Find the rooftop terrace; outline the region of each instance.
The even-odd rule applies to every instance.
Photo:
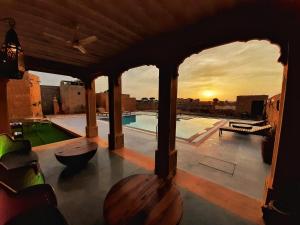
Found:
[[[269,165],[263,163],[261,155],[261,143],[262,137],[253,135],[242,135],[229,132],[220,137],[218,134],[218,126],[210,134],[201,141],[196,144],[190,143],[181,139],[177,138],[176,147],[178,151],[178,168],[190,173],[195,176],[203,178],[256,199],[262,199],[265,179],[269,171]],[[155,133],[139,130],[124,126],[125,143],[125,147],[132,151],[142,158],[135,158],[132,163],[142,164],[145,157],[154,164],[155,150],[157,147],[157,142]],[[86,124],[85,115],[67,115],[49,116],[50,120],[63,127],[84,136],[84,131]],[[99,135],[101,139],[105,140],[108,135],[109,129],[108,122],[97,119]],[[127,155],[121,152],[118,154],[126,159]],[[132,158],[126,160],[132,160]]]
[[[112,152],[108,151],[106,143],[98,138],[88,139],[83,137],[33,148],[39,155],[41,168],[44,173],[47,183],[51,184],[54,188],[58,199],[58,207],[65,217],[69,224],[78,225],[82,224],[91,225],[105,224],[102,214],[104,199],[111,186],[123,178],[135,174],[151,174],[154,168],[154,164],[153,160],[138,152],[126,148]],[[261,216],[260,201],[218,185],[184,170],[179,169],[175,178],[175,182],[179,189],[184,202],[184,210],[183,219],[180,225],[197,224],[247,225],[258,224],[262,224]],[[73,173],[69,171],[54,158],[54,151],[65,145],[71,145],[77,142],[87,141],[97,141],[99,146],[96,155],[83,170]]]
[[[299,85],[299,67],[300,49],[299,19],[300,6],[299,1],[267,0],[232,1],[224,0],[186,1],[182,0],[146,1],[131,0],[123,1],[24,1],[1,1],[1,21],[5,21],[10,29],[5,26],[0,26],[0,36],[1,40],[8,34],[14,34],[13,43],[8,37],[4,44],[0,84],[0,133],[10,133],[7,91],[7,80],[21,76],[25,69],[74,76],[84,81],[86,105],[86,128],[83,119],[68,123],[64,118],[65,126],[95,140],[100,144],[98,153],[87,167],[74,176],[62,171],[64,167],[53,158],[53,150],[62,146],[72,146],[72,141],[83,141],[87,138],[75,139],[64,142],[33,148],[39,154],[41,166],[47,180],[56,190],[60,208],[70,224],[103,224],[102,209],[104,197],[113,184],[122,178],[135,173],[148,173],[157,178],[154,182],[162,182],[164,188],[177,185],[183,199],[184,209],[178,208],[177,217],[183,215],[182,224],[262,224],[262,205],[264,219],[268,225],[280,224],[296,225],[300,223],[299,152],[297,147],[299,144],[300,108],[297,103],[300,98]],[[263,205],[255,198],[261,198],[261,179],[267,172],[268,168],[253,167],[259,160],[257,148],[259,140],[255,138],[247,138],[237,135],[225,134],[220,138],[212,136],[200,145],[203,151],[178,141],[176,146],[176,105],[178,81],[178,68],[182,61],[190,55],[211,47],[237,41],[247,41],[253,39],[265,39],[280,46],[281,55],[278,60],[284,67],[282,91],[279,110],[279,120],[277,128],[271,169],[265,183]],[[142,65],[156,65],[159,71],[158,143],[156,147],[155,136],[133,133],[136,131],[124,129],[127,135],[125,139],[123,134],[121,97],[122,93],[122,75],[126,70]],[[108,142],[97,139],[99,130],[101,137],[107,138],[108,126],[100,123],[98,130],[96,116],[95,77],[107,76],[109,85],[109,133]],[[130,211],[134,209],[131,205],[139,196],[126,203],[123,198],[128,198],[128,193],[122,191],[123,195],[115,205]],[[147,212],[143,209],[134,213],[135,218],[146,216]],[[150,195],[142,199],[148,202],[158,200]],[[87,45],[81,42],[89,37],[94,40]],[[168,219],[172,217],[162,211],[158,214]],[[168,195],[171,192],[164,192],[159,200]],[[116,219],[123,220],[124,216],[116,215]],[[201,170],[197,170],[201,156]],[[233,176],[227,177],[235,167]],[[16,51],[22,46],[25,52]],[[16,42],[17,32],[21,41]],[[123,186],[128,188],[127,178]],[[144,184],[140,183],[137,188],[143,188]],[[155,194],[161,190],[156,186]],[[177,157],[179,166],[177,170]]]

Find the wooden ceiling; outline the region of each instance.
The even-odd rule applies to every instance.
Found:
[[[153,39],[157,41],[156,37],[178,30],[221,12],[235,7],[246,2],[250,4],[260,1],[250,0],[245,1],[229,0],[97,0],[0,0],[0,19],[6,17],[11,17],[15,19],[17,32],[26,56],[26,63],[29,69],[68,74],[78,75],[82,76],[85,72],[87,77],[91,72],[95,73],[97,68],[101,73],[101,65],[108,64],[112,65],[118,57],[120,64],[120,56],[128,52],[141,44]],[[43,35],[44,31],[67,40],[72,40],[75,29],[79,24],[79,38],[84,38],[93,35],[97,35],[98,41],[86,46],[88,53],[84,54],[60,41]],[[3,40],[7,29],[6,24],[0,22],[0,40]],[[128,54],[134,58],[137,58],[132,54]],[[279,0],[275,2],[282,2]]]

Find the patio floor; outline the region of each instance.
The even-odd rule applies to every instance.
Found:
[[[38,153],[41,167],[47,182],[53,186],[58,200],[58,207],[70,225],[105,225],[102,214],[103,204],[106,195],[112,186],[121,179],[134,174],[147,173],[152,173],[154,165],[152,159],[139,153],[126,148],[112,152],[107,150],[107,144],[99,138],[90,139],[98,144],[98,150],[96,154],[85,168],[75,174],[68,174],[64,166],[55,159],[54,151],[65,145],[70,145],[86,138],[83,137],[74,139],[32,148]],[[199,224],[208,225],[214,224],[219,225],[241,225],[262,224],[260,202],[254,199],[195,176],[178,168],[177,174],[174,179],[175,184],[179,187],[184,204],[184,210],[181,225]]]
[[[265,179],[269,171],[270,166],[262,162],[261,152],[260,151],[261,137],[253,135],[242,135],[229,132],[224,132],[220,138],[216,128],[216,132],[214,132],[199,144],[191,144],[177,138],[176,147],[178,151],[178,168],[190,173],[195,176],[200,177],[256,199],[262,199],[264,187]],[[139,153],[143,156],[149,157],[150,161],[154,162],[154,154],[157,144],[156,136],[152,133],[134,129],[125,126],[123,127],[125,147]],[[66,115],[50,116],[49,119],[57,124],[81,135],[85,137],[85,115]],[[97,119],[99,134],[99,138],[107,141],[108,129],[109,131],[108,122]],[[136,164],[141,159],[135,158]]]

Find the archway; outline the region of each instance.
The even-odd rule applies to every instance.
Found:
[[[298,98],[291,93],[297,90],[297,81],[296,74],[299,70],[296,61],[299,54],[299,36],[293,28],[298,27],[299,22],[297,18],[286,15],[296,15],[297,8],[293,9],[289,4],[268,2],[258,3],[254,2],[239,5],[210,14],[192,25],[176,31],[163,34],[136,45],[126,54],[120,56],[116,62],[120,63],[121,71],[142,64],[155,64],[160,70],[160,89],[159,94],[161,103],[159,108],[160,128],[158,134],[158,150],[156,156],[156,174],[163,178],[170,178],[175,174],[177,159],[177,153],[175,149],[176,105],[178,66],[183,59],[192,54],[208,48],[235,41],[247,41],[253,39],[266,39],[281,46],[281,55],[279,60],[284,66],[284,74],[283,91],[281,97],[280,120],[275,145],[270,179],[267,179],[267,189],[265,201],[265,213],[275,209],[270,205],[270,201],[289,202],[295,210],[292,198],[300,193],[293,188],[298,185],[299,175],[295,172],[299,153],[293,150],[292,143],[297,146],[297,117],[295,112],[300,111],[291,103]],[[287,120],[288,116],[293,119],[292,123]],[[288,147],[288,153],[282,151]],[[291,74],[288,81],[286,74]],[[289,62],[289,71],[287,66]]]
[[[252,115],[251,102],[262,101],[263,105],[267,103],[267,99],[281,92],[283,68],[277,61],[280,55],[280,49],[266,41],[253,40],[248,42],[236,42],[204,50],[185,59],[179,67],[177,113],[177,137],[182,134],[184,141],[178,142],[176,148],[179,152],[178,157],[178,168],[188,171],[195,175],[209,180],[257,199],[262,200],[265,180],[270,168],[261,158],[261,143],[264,137],[253,135],[242,135],[235,133],[227,133],[219,137],[219,127],[228,127],[228,121],[246,123],[250,120],[262,120],[263,112],[257,118]],[[276,121],[270,121],[273,125]],[[277,110],[273,113],[279,114]],[[246,119],[244,122],[239,119]],[[247,113],[248,117],[244,118]]]

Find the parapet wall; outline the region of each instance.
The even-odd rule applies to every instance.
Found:
[[[39,77],[26,72],[22,80],[10,80],[7,85],[8,97],[8,104],[9,120],[17,120],[27,118],[39,118],[43,117],[41,102],[41,97],[40,82]]]
[[[62,81],[60,87],[61,104],[63,113],[67,114],[80,113],[84,113],[85,111],[85,89],[84,85],[79,82],[77,84],[76,82],[72,82]]]
[[[279,122],[279,115],[280,103],[280,99],[281,95],[279,94],[274,96],[269,99],[268,100],[266,106],[266,113],[268,122],[272,125],[272,127],[276,129],[277,126]]]
[[[136,99],[131,97],[127,94],[122,94],[122,111],[129,111],[131,112],[136,111]],[[96,102],[97,108],[102,108],[106,111],[108,112],[109,110],[109,103],[108,92],[103,92],[99,93],[96,93]]]

